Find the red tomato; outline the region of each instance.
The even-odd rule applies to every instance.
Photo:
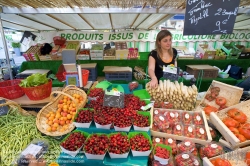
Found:
[[[239,122],[238,122],[235,120],[229,117],[227,117],[222,120],[224,124],[228,127],[232,127],[236,128],[239,127]]]
[[[247,152],[245,158],[245,162],[246,162],[248,166],[250,166],[250,152]]]
[[[217,97],[215,103],[216,101],[216,104],[220,106],[225,105],[227,101],[226,98],[222,97]]]
[[[239,134],[239,130],[238,129],[233,127],[229,127],[229,130],[234,134]]]
[[[219,158],[215,159],[211,161],[214,166],[231,166],[230,162],[227,160]]]
[[[250,124],[249,123],[245,123],[247,124],[242,125],[239,129],[240,134],[242,134],[246,139],[250,139]]]
[[[219,110],[217,108],[209,105],[207,105],[204,109],[205,113],[208,115],[210,115],[211,112],[216,112]]]
[[[245,123],[247,120],[247,116],[241,111],[237,109],[233,108],[234,109],[230,109],[227,113],[228,116],[232,118],[241,123]]]
[[[247,140],[246,139],[243,135],[239,134],[235,134],[235,136],[241,141],[239,142],[243,142]]]

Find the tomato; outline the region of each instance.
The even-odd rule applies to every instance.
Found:
[[[227,117],[222,120],[224,124],[228,127],[232,127],[236,128],[239,127],[239,122],[238,122],[235,120],[229,117]]]
[[[243,135],[239,134],[235,134],[235,136],[241,141],[239,142],[243,142],[247,140],[246,139]]]
[[[204,109],[205,113],[208,115],[210,115],[211,112],[216,112],[219,110],[217,108],[209,105],[207,105]]]
[[[222,97],[217,97],[215,103],[216,101],[216,104],[220,106],[225,105],[227,101],[226,98]]]
[[[218,87],[213,87],[210,89],[211,93],[219,93],[220,92],[220,88]]]
[[[250,166],[250,152],[247,152],[245,158],[245,162],[246,162],[248,166]]]
[[[247,120],[247,116],[241,111],[237,109],[233,108],[234,109],[230,109],[227,113],[228,116],[241,123],[245,123]]]
[[[228,160],[219,158],[217,158],[211,161],[211,163],[215,166],[232,166]]]
[[[239,134],[239,130],[238,129],[233,127],[229,127],[229,130],[234,134]]]
[[[211,95],[212,94],[207,94],[205,97],[205,99],[207,99],[208,101],[212,101],[216,98]]]
[[[224,109],[228,107],[225,105],[221,105],[219,108],[219,110],[223,110]]]
[[[247,124],[242,125],[239,129],[240,134],[242,134],[246,139],[250,139],[250,124],[249,123],[245,123]]]

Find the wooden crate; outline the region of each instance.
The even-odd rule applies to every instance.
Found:
[[[247,101],[243,102],[242,102],[236,105],[234,105],[225,109],[222,110],[217,113],[211,113],[210,116],[210,120],[215,126],[223,136],[231,145],[232,149],[238,148],[239,147],[243,147],[247,145],[250,145],[250,140],[248,140],[244,142],[240,143],[240,141],[228,128],[221,120],[228,116],[227,115],[226,113],[231,109],[234,108],[236,108],[240,110],[246,114],[248,118],[247,122],[250,123],[250,111],[249,113],[250,107],[250,100]]]
[[[52,60],[51,55],[43,55],[39,56],[40,61],[45,61]]]
[[[203,72],[203,78],[217,78],[218,74],[218,69],[213,67],[214,66],[206,65],[186,65],[186,71],[191,75],[195,75],[193,76],[197,79],[199,75],[199,72],[201,77],[202,75],[202,70]]]
[[[207,136],[207,140],[204,140],[195,138],[191,138],[184,136],[180,136],[172,134],[165,133],[157,131],[154,131],[152,128],[153,122],[153,118],[154,114],[153,111],[156,110],[152,107],[150,111],[151,116],[151,120],[150,131],[152,136],[159,137],[172,138],[178,140],[185,140],[187,139],[192,141],[192,142],[204,145],[206,145],[212,141],[212,139],[208,124],[206,118],[204,111],[193,111],[193,113],[197,112],[201,114],[203,119],[204,125],[205,131],[206,129]],[[182,110],[177,110],[167,109],[157,108],[157,110],[165,110],[172,111],[187,112]],[[190,111],[189,113],[191,113]]]
[[[238,104],[243,93],[243,88],[241,88],[234,86],[230,85],[217,81],[213,80],[209,88],[201,101],[201,103],[196,107],[196,111],[203,111],[204,106],[202,105],[207,104],[209,104],[211,106],[215,106],[213,107],[219,108],[219,107],[215,102],[215,100],[211,101],[208,101],[205,97],[206,95],[210,93],[210,89],[213,87],[219,87],[220,89],[219,97],[220,96],[226,98],[227,100],[226,106],[232,106]]]
[[[103,56],[103,59],[106,60],[116,60],[116,56]]]
[[[248,165],[244,162],[246,153],[250,151],[250,147],[245,147],[247,148],[238,149],[234,151],[224,154],[208,159],[207,157],[203,158],[203,166],[215,166],[209,161],[217,158],[228,159],[232,166],[246,166]]]

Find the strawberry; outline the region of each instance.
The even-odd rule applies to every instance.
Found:
[[[157,129],[155,130],[156,132],[158,127],[159,131],[170,134],[172,134],[172,124],[170,124],[164,116],[156,114],[155,116],[154,114],[154,120],[153,129]]]
[[[127,135],[122,135],[121,133],[117,133],[112,135],[111,135],[109,139],[110,139],[110,143],[109,150],[110,153],[121,154],[128,153],[130,149],[130,145],[129,140]]]
[[[195,128],[196,138],[206,140],[207,139],[207,135],[204,127],[202,126],[196,126]]]
[[[152,143],[154,147],[156,144],[163,144],[163,138],[157,137],[152,137]]]
[[[203,152],[204,156],[205,156],[209,158],[217,156],[222,154],[223,152],[223,147],[215,143],[212,143],[207,145],[203,148]]]
[[[192,118],[193,120],[192,114],[188,113],[189,112],[184,112],[182,116],[183,123],[186,125],[190,125],[192,122]]]
[[[170,155],[170,152],[166,149],[159,146],[158,145],[155,149],[155,154],[154,155],[159,157],[163,159],[169,159]]]
[[[109,147],[109,140],[107,136],[108,135],[100,134],[102,135],[94,134],[92,135],[86,140],[84,148],[85,152],[90,154],[99,155],[104,155]]]
[[[163,144],[170,146],[172,149],[172,154],[175,155],[177,154],[177,145],[176,140],[171,139],[173,138],[167,138],[169,139],[166,138],[163,142]]]
[[[80,132],[74,132],[70,134],[68,138],[67,136],[67,139],[60,144],[64,149],[71,151],[75,151],[79,149],[84,143],[86,139],[86,137]]]
[[[146,138],[140,133],[136,135],[130,139],[130,141],[131,149],[135,151],[146,151],[150,150],[151,146],[149,140]]]
[[[200,113],[194,113],[193,116],[193,123],[196,125],[203,125],[204,123],[203,124],[203,119]]]
[[[179,112],[175,111],[168,111],[164,113],[164,115],[167,119],[168,122],[172,123],[176,123],[181,121],[181,114]]]
[[[184,125],[184,136],[192,138],[195,138],[195,130],[194,126],[190,125],[186,125],[185,127]]]
[[[198,155],[198,151],[194,143],[188,140],[184,140],[184,141],[178,144],[177,146],[178,152],[179,154],[185,152],[189,152],[196,156]]]
[[[199,166],[200,164],[197,158],[191,154],[189,153],[184,153],[180,154],[175,157],[176,165],[177,166]]]
[[[178,123],[174,125],[173,130],[173,134],[176,135],[182,136],[183,134],[183,128],[182,124]]]

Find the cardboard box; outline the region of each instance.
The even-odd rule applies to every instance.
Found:
[[[128,53],[129,53],[128,49],[123,49],[125,50],[116,50],[116,59],[127,59],[128,57]]]
[[[187,47],[183,46],[177,46],[173,47],[177,50],[178,59],[194,59],[194,55],[192,55]]]
[[[195,75],[193,76],[197,79],[199,75],[199,73],[203,71],[203,78],[217,78],[218,74],[218,69],[213,67],[214,66],[206,65],[185,65],[187,66],[186,71],[191,75]]]
[[[216,51],[211,45],[205,44],[200,44],[202,45],[198,45],[197,49],[202,55],[202,59],[214,59],[215,55],[216,55]]]

